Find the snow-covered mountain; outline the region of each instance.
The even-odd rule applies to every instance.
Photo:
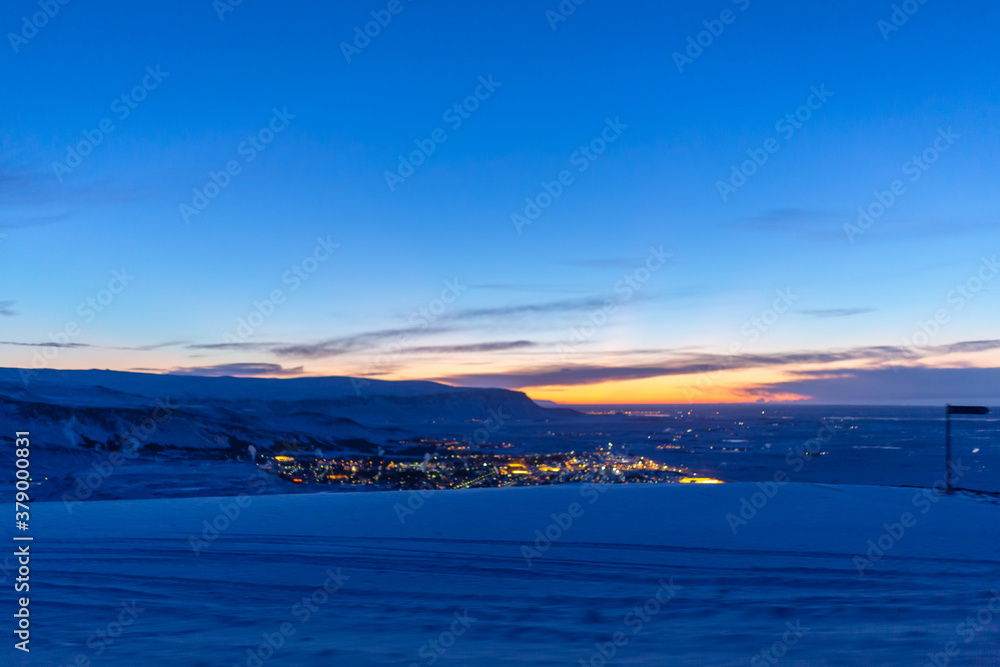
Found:
[[[0,369],[0,415],[19,430],[28,430],[54,447],[158,452],[167,449],[244,452],[251,443],[260,451],[277,445],[329,450],[392,446],[392,442],[446,431],[451,437],[472,436],[478,427],[501,426],[500,422],[541,422],[585,417],[568,409],[546,410],[520,392],[506,390],[456,387],[432,382],[364,380],[345,377],[281,379],[177,376],[109,371],[38,371],[25,384],[20,369]]]
[[[59,498],[82,487],[88,498],[147,497],[157,495],[224,493],[238,483],[218,461],[250,461],[252,452],[305,451],[328,455],[346,452],[373,453],[379,450],[420,456],[431,446],[425,439],[455,439],[482,445],[516,429],[544,430],[548,421],[578,422],[589,418],[570,409],[543,409],[520,392],[497,389],[462,388],[433,382],[364,380],[345,377],[281,379],[178,376],[96,370],[80,371],[39,370],[26,377],[20,369],[0,369],[0,419],[9,431],[29,431],[36,447],[46,453],[33,461],[32,472],[40,482],[34,493],[36,499]],[[3,469],[13,470],[10,447],[0,451]],[[102,477],[96,485],[84,481],[95,472]],[[108,481],[102,471],[112,469],[114,477]],[[148,463],[155,463],[155,474],[149,474]],[[203,468],[212,463],[210,474]]]

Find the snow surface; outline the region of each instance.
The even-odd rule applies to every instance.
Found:
[[[32,651],[29,657],[6,645],[11,665],[259,665],[251,654],[270,656],[263,637],[288,632],[280,647],[262,665],[601,665],[617,631],[622,633],[610,664],[757,665],[761,652],[777,644],[783,665],[920,665],[955,641],[951,665],[1000,665],[1000,614],[988,609],[1000,585],[1000,505],[972,496],[929,496],[918,489],[794,484],[773,488],[770,499],[756,483],[720,485],[557,486],[433,492],[425,497],[407,492],[249,496],[233,520],[233,498],[189,498],[81,503],[70,511],[61,503],[36,503],[32,509]],[[888,550],[861,575],[853,559],[881,538]],[[762,507],[734,533],[726,514],[738,514],[743,498]],[[202,534],[207,520],[225,528],[194,553],[189,537]],[[524,551],[547,528],[555,539],[528,562]],[[907,512],[916,521],[896,538],[883,536]],[[116,625],[133,599],[140,612],[124,629]],[[552,516],[573,512],[577,517],[557,530]],[[311,597],[328,600],[310,610],[301,600]],[[111,645],[98,638],[99,630],[118,635]],[[641,619],[632,609],[659,609]],[[660,580],[675,587],[672,600]],[[2,574],[12,580],[9,559]]]

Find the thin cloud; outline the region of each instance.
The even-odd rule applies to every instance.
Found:
[[[198,350],[235,351],[269,351],[276,347],[287,345],[286,343],[272,342],[248,342],[201,344],[187,344],[185,349]]]
[[[848,317],[861,314],[876,312],[877,308],[840,308],[838,309],[809,309],[797,311],[801,314],[821,319]]]
[[[978,352],[996,349],[1000,346],[1000,341],[987,339],[978,341],[967,341],[950,344],[936,348],[935,349],[945,350],[947,354],[956,353]]]
[[[514,316],[572,313],[600,307],[606,302],[607,298],[587,297],[588,298],[569,299],[532,304],[526,304],[491,308],[471,309],[460,311],[450,315],[442,316],[441,320],[456,321],[504,318]]]
[[[382,342],[394,339],[398,341],[401,337],[433,334],[451,330],[443,327],[433,328],[407,328],[379,330],[326,339],[315,342],[298,343],[277,341],[247,341],[226,343],[192,344],[186,345],[186,349],[216,351],[244,351],[267,352],[279,356],[313,358],[320,358],[338,356],[367,349],[375,348]]]
[[[442,327],[432,328],[413,327],[409,328],[379,330],[343,337],[335,338],[313,343],[284,345],[271,348],[271,352],[279,356],[284,356],[310,358],[319,358],[344,355],[353,352],[374,348],[384,341],[395,341],[408,340],[412,336],[418,336],[444,332],[450,329]]]
[[[169,347],[186,345],[189,341],[170,341],[163,343],[146,345],[142,346],[126,347],[116,348],[120,349],[142,351],[150,351]]]
[[[751,394],[794,394],[806,397],[812,402],[840,404],[901,403],[945,403],[951,401],[972,401],[995,405],[1000,403],[1000,368],[945,368],[906,367],[893,369],[860,369],[838,372],[832,375],[774,383],[755,388]]]
[[[474,344],[458,345],[449,345],[427,346],[405,349],[404,352],[417,353],[468,353],[501,351],[515,349],[520,349],[537,346],[538,344],[534,342],[525,340],[514,341],[492,342]]]
[[[5,218],[0,218],[0,228],[7,229],[17,229],[33,227],[61,222],[69,218],[71,214],[64,212],[59,213],[26,215],[17,215],[5,214]]]
[[[29,186],[33,181],[34,175],[28,172],[12,169],[4,165],[0,167],[0,189],[9,189],[23,188]]]
[[[588,290],[563,286],[543,285],[521,285],[513,284],[494,283],[490,284],[473,284],[468,287],[475,289],[531,293],[558,293],[575,294],[586,293]]]
[[[421,350],[428,351],[438,347],[440,352],[459,351],[490,351],[490,343],[477,344],[485,347],[478,348],[463,346],[424,346],[415,348],[409,346],[411,338],[454,332],[464,323],[477,324],[509,319],[517,316],[575,313],[601,307],[607,300],[597,298],[580,298],[493,308],[468,309],[437,317],[438,325],[378,330],[338,337],[310,343],[228,343],[187,346],[192,349],[267,351],[277,356],[315,359],[346,355],[352,353],[379,348],[382,343],[399,343],[400,352]],[[515,341],[516,345],[525,348],[525,341]],[[500,346],[492,349],[509,349]]]
[[[31,169],[20,166],[11,167],[9,163],[0,165],[0,204],[5,209],[0,215],[0,229],[21,229],[61,223],[70,220],[82,209],[133,202],[149,195],[130,187],[122,187],[114,181],[91,181],[87,182],[71,181],[60,182],[51,169]]]
[[[688,376],[710,373],[761,368],[777,368],[793,366],[854,362],[890,368],[903,360],[910,361],[923,357],[928,358],[963,352],[978,352],[1000,348],[1000,340],[984,340],[929,347],[918,350],[893,346],[874,346],[827,352],[795,352],[766,355],[713,355],[701,353],[679,354],[662,363],[621,366],[583,364],[570,366],[548,365],[522,369],[507,373],[459,374],[435,378],[439,381],[472,386],[498,386],[508,388],[519,388],[543,386],[570,386],[606,382],[676,376]]]
[[[641,265],[645,262],[645,258],[635,257],[637,258],[603,258],[572,260],[560,262],[561,265],[589,268],[624,269],[629,270]]]
[[[64,343],[52,342],[30,343],[7,341],[0,341],[0,345],[7,345],[29,347],[71,348],[90,348],[95,346],[83,343]]]
[[[305,343],[276,341],[246,341],[225,343],[187,344],[185,349],[194,350],[221,351],[245,351],[266,352],[279,356],[289,357],[318,358],[331,357],[376,348],[383,342],[407,340],[411,337],[424,336],[452,331],[450,327],[417,327],[377,330]]]
[[[0,345],[8,345],[30,347],[78,348],[87,348],[104,349],[123,350],[150,351],[171,346],[184,345],[186,341],[178,341],[142,346],[107,346],[95,345],[87,343],[68,343],[48,342],[32,343],[8,341],[0,341]],[[2,308],[4,302],[0,302],[0,308]],[[6,314],[0,311],[0,315]]]
[[[267,363],[233,363],[217,365],[175,368],[167,373],[173,375],[218,377],[287,376],[295,376],[302,375],[304,371],[302,366],[291,368],[285,368],[279,364]]]
[[[246,341],[242,342],[187,344],[186,349],[204,351],[242,351],[265,352],[281,357],[316,359],[340,356],[379,348],[386,343],[398,345],[400,352],[430,351],[451,352],[485,352],[534,345],[526,341],[475,344],[454,346],[432,346],[410,347],[412,339],[477,327],[491,327],[515,317],[581,313],[603,307],[608,298],[587,297],[491,308],[468,309],[442,314],[435,319],[435,327],[427,325],[370,331],[311,342]]]
[[[10,317],[18,315],[18,313],[10,308],[17,302],[8,300],[6,301],[0,301],[0,316]]]
[[[788,234],[787,233],[815,232],[819,229],[830,228],[843,235],[841,227],[833,224],[833,218],[827,213],[818,210],[790,207],[773,209],[757,215],[736,219],[726,224],[727,227],[743,229],[751,231]]]

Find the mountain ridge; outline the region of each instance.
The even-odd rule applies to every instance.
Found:
[[[492,419],[491,433],[507,422],[538,422],[586,417],[566,408],[550,409],[539,406],[524,393],[505,389],[460,387],[428,381],[369,380],[339,376],[300,378],[254,378],[151,374],[104,370],[33,370],[28,382],[21,381],[21,369],[0,368],[0,413],[20,430],[29,428],[44,435],[52,446],[133,449],[144,447],[214,450],[231,450],[233,438],[261,450],[297,444],[335,449],[339,440],[367,441],[380,447],[408,438],[446,433],[450,437],[472,436]]]

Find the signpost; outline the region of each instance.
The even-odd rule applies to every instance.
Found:
[[[946,493],[953,493],[951,481],[951,415],[984,415],[989,413],[989,408],[978,406],[955,406],[948,404],[946,406],[946,441],[945,445],[946,461],[945,481],[946,483]]]

